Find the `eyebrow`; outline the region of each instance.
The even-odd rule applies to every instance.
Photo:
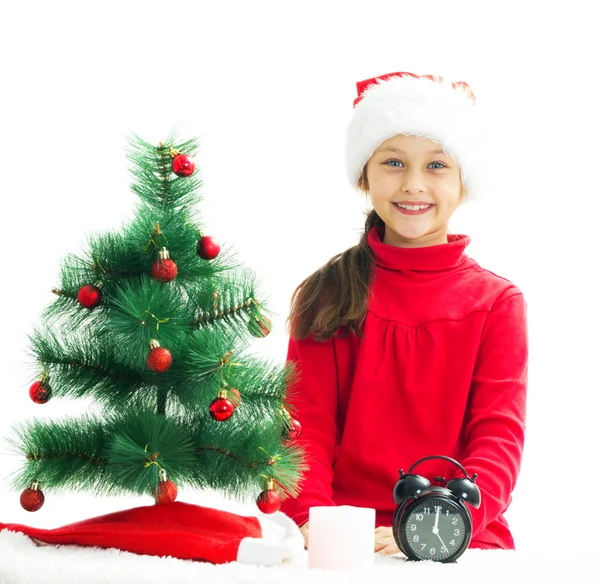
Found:
[[[391,146],[385,146],[387,147],[381,149],[380,152],[386,151],[390,151],[397,152],[402,154],[406,154],[404,151],[399,148]],[[447,154],[442,150],[444,149],[437,149],[428,152],[425,154]]]

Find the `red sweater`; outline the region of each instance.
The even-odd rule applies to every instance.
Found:
[[[520,468],[524,443],[528,359],[527,306],[522,293],[513,283],[485,269],[464,253],[471,237],[449,233],[447,244],[415,248],[401,248],[382,243],[384,226],[376,226],[370,232],[367,240],[375,255],[376,265],[362,340],[353,333],[321,342],[311,339],[289,340],[288,360],[297,363],[301,376],[289,395],[303,429],[300,439],[305,445],[310,467],[304,478],[298,498],[285,500],[281,510],[301,526],[308,520],[311,506],[349,505],[376,508],[376,526],[391,526],[395,505],[391,496],[401,468],[406,472],[418,459],[432,455],[446,455],[460,462],[471,476],[476,473],[482,501],[479,510],[469,506],[473,519],[473,536],[469,547],[514,549],[514,541],[503,514],[509,505]],[[435,459],[421,463],[413,472],[429,478],[464,476],[459,469],[446,461]]]

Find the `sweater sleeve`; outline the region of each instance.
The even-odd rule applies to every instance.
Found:
[[[470,507],[473,520],[473,536],[477,535],[507,509],[520,469],[524,444],[528,361],[527,305],[521,292],[512,288],[497,300],[486,317],[472,381],[464,434],[466,449],[462,464],[470,475],[477,473],[476,483],[481,491],[481,504],[478,510]]]
[[[300,422],[302,429],[300,440],[305,449],[307,462],[309,467],[300,485],[300,494],[295,498],[289,498],[282,502],[281,511],[290,517],[300,526],[308,521],[310,506],[333,506],[332,493],[333,466],[337,442],[337,421],[338,399],[334,337],[324,342],[308,338],[297,340],[290,337],[287,360],[295,363],[298,374],[298,380],[290,390],[288,400],[295,410],[294,417]]]

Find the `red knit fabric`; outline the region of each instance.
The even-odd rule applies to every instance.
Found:
[[[375,226],[367,238],[377,260],[362,341],[354,333],[342,338],[338,335],[325,342],[289,339],[288,360],[298,363],[301,377],[289,396],[304,431],[299,440],[306,445],[310,466],[298,498],[284,500],[281,510],[301,526],[309,519],[309,507],[324,505],[350,505],[376,508],[376,526],[391,526],[395,506],[391,495],[400,469],[406,470],[420,458],[436,454],[450,456],[463,464],[470,475],[477,472],[483,502],[478,510],[470,507],[473,518],[473,535],[470,547],[514,549],[514,540],[503,514],[510,502],[520,468],[524,444],[528,358],[527,307],[522,293],[512,282],[483,268],[465,253],[470,236],[449,234],[447,244],[416,248],[401,248],[382,243],[384,226]],[[419,465],[415,472],[429,478],[463,476],[454,465],[436,458]]]
[[[245,517],[223,511],[180,502],[170,504],[139,507],[93,518],[54,529],[40,529],[23,525],[0,523],[0,530],[16,531],[50,544],[71,544],[112,548],[144,555],[169,556],[181,559],[203,560],[216,564],[236,561],[240,541],[246,537],[261,538],[262,532],[259,520],[253,516]]]

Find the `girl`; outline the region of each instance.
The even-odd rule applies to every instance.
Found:
[[[448,223],[458,205],[477,194],[481,140],[472,91],[465,82],[447,83],[441,78],[403,73],[393,73],[357,83],[358,95],[347,135],[347,168],[352,184],[369,195],[372,203],[359,244],[334,257],[299,285],[291,299],[289,359],[297,365],[299,376],[290,396],[311,464],[298,498],[285,500],[281,509],[299,525],[308,542],[310,506],[350,505],[376,508],[375,553],[398,553],[391,527],[395,506],[392,496],[399,469],[407,470],[415,461],[430,455],[446,455],[462,463],[471,477],[476,472],[482,501],[479,509],[470,508],[474,524],[470,548],[515,549],[513,537],[504,516],[520,470],[524,441],[528,358],[527,305],[518,286],[482,267],[465,253],[470,236],[448,233]],[[416,471],[435,484],[434,477],[465,476],[448,462],[434,458],[419,465]]]

